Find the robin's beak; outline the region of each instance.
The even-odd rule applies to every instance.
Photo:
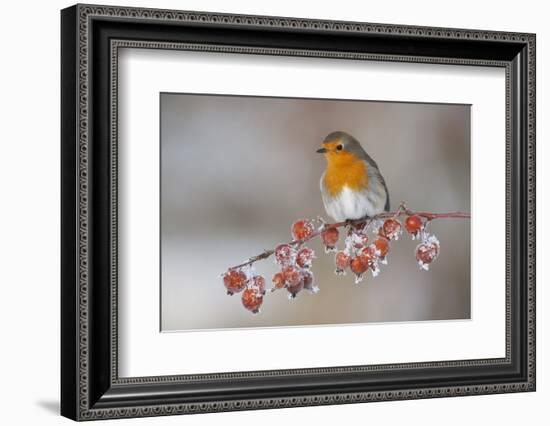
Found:
[[[321,148],[315,151],[318,153],[326,153],[327,151],[327,149],[325,148]]]

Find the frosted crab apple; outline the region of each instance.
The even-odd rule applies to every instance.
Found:
[[[296,264],[302,268],[309,268],[312,266],[312,262],[315,256],[315,254],[314,250],[308,247],[303,247],[303,248],[299,250],[296,256]]]
[[[243,293],[241,299],[242,303],[245,308],[253,313],[259,313],[260,307],[263,302],[263,295],[259,293],[256,289],[251,288],[247,288]]]
[[[284,266],[289,264],[293,261],[294,251],[290,245],[286,244],[280,244],[275,250],[274,252],[276,260],[279,265]]]
[[[431,263],[439,256],[440,248],[440,242],[434,235],[430,235],[425,238],[416,248],[415,252],[417,261],[420,268],[427,271]]]
[[[398,240],[400,235],[401,235],[402,231],[401,223],[395,218],[392,218],[385,221],[380,229],[379,234],[383,237],[389,240]]]
[[[406,218],[405,223],[405,227],[408,232],[412,235],[415,235],[421,230],[422,226],[422,219],[417,215],[411,215]]]
[[[239,270],[230,270],[226,272],[223,278],[223,281],[229,295],[242,291],[246,285],[247,277],[245,273]]]
[[[345,274],[345,270],[350,266],[350,256],[343,251],[336,252],[335,259],[336,271],[334,272],[338,275],[343,275]]]
[[[310,236],[315,230],[313,222],[309,220],[299,220],[294,222],[291,228],[293,238],[296,240],[302,240]]]
[[[321,233],[323,243],[325,247],[326,252],[334,251],[338,241],[339,237],[339,232],[337,228],[333,226],[329,226]]]

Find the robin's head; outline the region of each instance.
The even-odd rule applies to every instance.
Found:
[[[358,141],[354,137],[343,131],[336,131],[329,134],[324,140],[322,144],[322,148],[318,149],[317,153],[324,153],[329,164],[345,164],[362,158],[363,149]]]

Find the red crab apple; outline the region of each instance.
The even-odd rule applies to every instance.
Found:
[[[323,231],[321,235],[323,243],[325,246],[326,251],[330,251],[334,250],[338,241],[339,237],[339,232],[337,228],[335,227],[330,227]]]
[[[258,275],[253,277],[251,286],[249,287],[255,290],[259,293],[263,295],[265,294],[265,290],[266,286],[265,284],[265,280],[263,276]]]
[[[362,275],[362,274],[368,270],[369,264],[369,259],[368,257],[363,255],[359,255],[351,259],[350,264],[350,268],[354,274],[355,273],[358,276]]]
[[[287,265],[292,262],[293,252],[293,250],[291,246],[287,244],[280,244],[280,245],[276,247],[275,252],[274,250],[276,260],[279,265],[283,266]]]
[[[223,279],[224,284],[227,290],[227,293],[231,295],[239,292],[243,290],[246,284],[247,278],[245,273],[239,270],[229,270],[224,274]]]
[[[382,236],[389,240],[397,240],[402,231],[401,224],[397,219],[386,219],[384,223],[379,232],[380,236]]]
[[[405,227],[408,233],[412,235],[413,237],[417,235],[420,231],[422,227],[422,219],[417,215],[411,215],[406,218],[405,223]]]
[[[425,270],[429,270],[429,265],[438,257],[440,249],[440,244],[436,237],[432,235],[424,241],[417,246],[415,252],[418,263],[421,269]]]
[[[378,256],[378,250],[375,244],[373,243],[368,246],[364,248],[361,252],[362,258],[363,256],[369,265],[370,265],[375,261]]]
[[[291,228],[293,238],[296,240],[302,240],[310,236],[315,230],[313,222],[306,220],[299,220],[294,222]]]
[[[302,270],[302,277],[304,288],[312,292],[313,293],[317,293],[320,289],[315,285],[314,276],[312,272],[308,270],[304,270],[303,272]]]
[[[283,274],[285,278],[286,286],[287,289],[290,294],[291,298],[294,298],[304,287],[304,282],[303,277],[300,273],[296,268],[292,266],[288,266],[283,270]]]
[[[285,285],[285,280],[284,276],[282,272],[279,272],[274,274],[272,280],[274,287],[273,289],[280,289],[284,287]]]
[[[260,307],[263,302],[263,296],[253,288],[247,288],[243,293],[241,299],[242,303],[245,308],[253,313],[258,313]]]
[[[296,286],[298,285],[301,277],[299,272],[297,268],[293,266],[286,266],[282,271],[283,276],[285,280],[286,285],[291,287]]]
[[[380,253],[380,258],[383,259],[386,257],[389,251],[389,244],[388,240],[382,237],[378,237],[374,242],[374,245],[376,248]]]
[[[303,247],[303,248],[299,250],[296,256],[296,263],[302,268],[308,268],[311,266],[313,258],[315,257],[315,253],[314,250],[308,247]]]
[[[345,273],[345,269],[349,267],[350,263],[350,256],[348,256],[345,252],[341,251],[340,251],[336,253],[335,257],[336,273],[337,275],[341,275]]]

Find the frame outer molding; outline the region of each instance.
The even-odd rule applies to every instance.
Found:
[[[535,390],[535,152],[535,106],[536,94],[535,53],[536,39],[535,34],[411,26],[272,17],[88,5],[77,5],[62,11],[62,166],[62,290],[62,383],[61,414],[76,420],[88,420],[118,417],[134,417],[302,406],[484,394]],[[90,399],[89,372],[89,288],[90,266],[89,261],[90,205],[89,120],[90,83],[89,79],[90,23],[93,17],[140,20],[150,22],[158,21],[178,23],[211,24],[228,26],[322,31],[344,33],[376,34],[457,40],[504,41],[525,45],[521,59],[527,72],[526,80],[527,106],[523,105],[525,129],[518,129],[526,142],[520,164],[527,171],[526,192],[520,199],[527,205],[526,227],[527,237],[524,264],[527,275],[527,298],[524,302],[527,309],[526,364],[527,381],[474,386],[458,386],[373,392],[340,393],[297,397],[280,397],[200,403],[179,403],[123,408],[96,408]],[[70,106],[78,108],[70,114]],[[116,244],[111,247],[116,255]],[[154,382],[162,378],[149,378]]]

